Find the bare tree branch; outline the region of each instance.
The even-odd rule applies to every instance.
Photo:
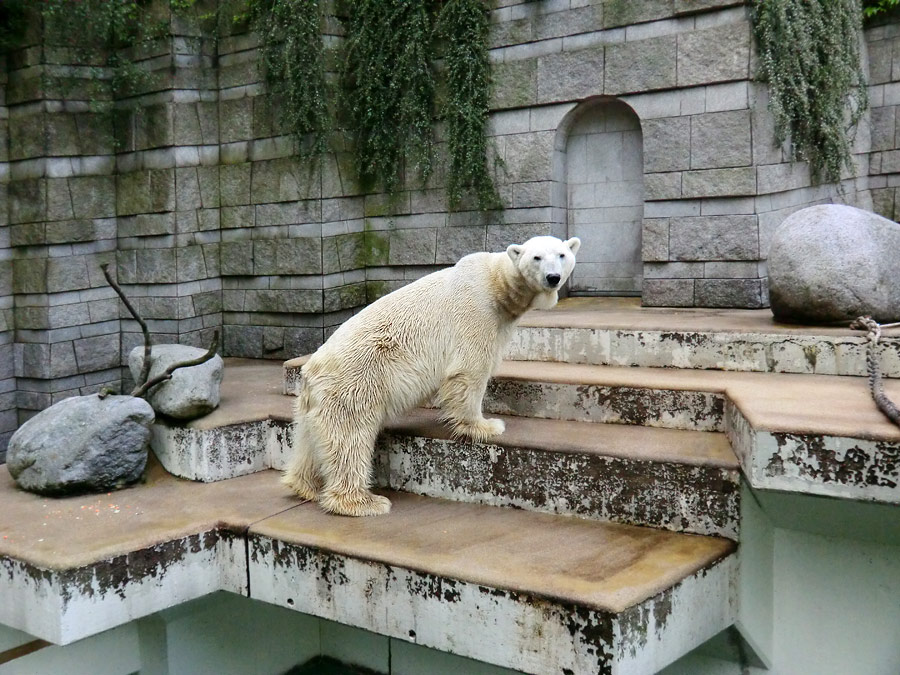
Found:
[[[146,382],[149,375],[151,364],[151,337],[146,322],[142,319],[117,283],[112,277],[108,270],[109,264],[104,263],[100,266],[107,281],[121,299],[132,316],[139,324],[143,332],[144,342],[144,354],[141,372],[136,384],[140,386]]]
[[[174,371],[181,368],[199,365],[213,358],[216,354],[219,343],[219,331],[216,329],[212,344],[207,352],[202,356],[192,360],[170,365],[164,372],[148,381],[136,387],[130,394],[135,397],[143,397],[151,389],[161,383],[170,379]]]

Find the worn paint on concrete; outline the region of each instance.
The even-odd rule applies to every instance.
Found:
[[[601,365],[657,367],[743,371],[865,376],[867,372],[866,361],[866,337],[847,331],[847,335],[788,335],[777,333],[763,333],[630,330],[520,326],[516,330],[504,357],[511,360],[552,361]],[[884,337],[879,346],[879,361],[885,377],[900,378],[900,337]]]
[[[169,426],[164,422],[158,421],[152,425],[151,447],[166,470],[177,476],[203,482],[212,482],[284,466],[290,453],[289,423],[281,420],[264,419],[255,421],[210,428],[196,428],[181,426]]]
[[[492,413],[589,422],[623,424],[703,431],[721,431],[723,427],[724,396],[719,393],[600,385],[538,382],[515,379],[494,378],[489,384],[484,403],[484,411]]]
[[[802,434],[754,429],[737,407],[729,402],[726,406],[726,433],[752,487],[841,498],[900,504],[900,443],[890,441],[834,436],[822,434]]]
[[[376,475],[379,483],[394,489],[435,497],[548,512],[704,534],[711,534],[737,539],[739,514],[739,473],[732,469],[713,466],[680,464],[675,462],[645,461],[591,453],[559,452],[386,433],[378,441],[376,457]]]
[[[558,673],[650,674],[682,655],[689,644],[700,644],[733,621],[736,567],[733,555],[714,563],[658,595],[619,613],[464,581],[253,535],[250,541],[250,590],[253,598],[411,642],[525,672]]]
[[[12,558],[0,557],[0,622],[56,644],[66,644],[218,590],[246,594],[246,555],[243,537],[224,530],[214,530],[166,542],[87,565],[61,570],[44,569]]]

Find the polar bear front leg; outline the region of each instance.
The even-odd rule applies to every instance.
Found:
[[[485,418],[482,413],[482,404],[488,381],[488,374],[465,372],[457,372],[448,376],[441,387],[439,395],[442,411],[442,416],[451,426],[455,436],[467,436],[478,442],[502,434],[505,430],[505,424],[502,420]]]

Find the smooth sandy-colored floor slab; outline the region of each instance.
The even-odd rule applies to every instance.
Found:
[[[727,333],[740,332],[762,334],[845,336],[865,337],[865,331],[852,331],[845,326],[806,326],[775,322],[770,309],[655,308],[640,307],[640,298],[572,297],[560,301],[557,306],[550,310],[528,312],[521,320],[520,325],[530,327],[559,327],[686,332],[708,332]],[[884,332],[885,337],[900,337],[900,329],[891,329]]]
[[[173,477],[167,473],[152,459],[146,481],[129,488],[109,493],[58,498],[41,497],[18,489],[6,469],[0,467],[0,557],[10,557],[46,569],[70,569],[223,526],[238,530],[245,529],[252,523],[298,504],[281,485],[278,472],[268,471],[216,483],[198,483]]]
[[[371,519],[340,518],[324,514],[316,505],[308,504],[254,524],[251,533],[283,541],[497,588],[513,590],[617,612],[645,600],[733,551],[733,545],[729,540],[517,510],[427,498],[405,493],[384,492],[393,502],[391,514]]]
[[[277,472],[269,471],[207,485],[174,478],[154,465],[146,483],[109,494],[47,499],[18,490],[7,474],[0,482],[0,557],[13,558],[44,569],[72,569],[218,527],[252,533],[346,555],[486,585],[570,601],[617,611],[646,599],[732,551],[732,543],[724,539],[677,534],[664,531],[421,497],[402,493],[389,493],[395,505],[389,516],[358,519],[327,515],[314,504],[300,504],[279,485]]]
[[[900,428],[892,424],[877,408],[868,389],[868,379],[861,377],[645,368],[636,368],[543,362],[527,362],[505,361],[495,375],[499,378],[562,383],[714,392],[725,394],[757,430],[803,434],[816,434],[880,440],[900,441]],[[900,404],[900,380],[884,380],[884,388],[889,397]]]
[[[614,424],[601,424],[508,416],[493,416],[503,419],[507,429],[502,435],[489,439],[487,443],[505,447],[518,447],[560,452],[599,454],[642,461],[671,462],[735,469],[740,466],[725,436],[720,433],[677,430]],[[440,410],[417,409],[395,424],[389,425],[388,429],[408,434],[443,439],[451,438],[450,429],[439,421]]]

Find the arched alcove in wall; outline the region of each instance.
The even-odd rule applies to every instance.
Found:
[[[564,200],[567,235],[581,237],[582,243],[575,272],[570,283],[570,293],[577,295],[640,295],[642,278],[641,237],[644,198],[642,133],[638,116],[627,104],[616,99],[601,97],[582,102],[566,115],[559,128],[555,150],[554,172],[556,180],[562,183],[556,193]]]

